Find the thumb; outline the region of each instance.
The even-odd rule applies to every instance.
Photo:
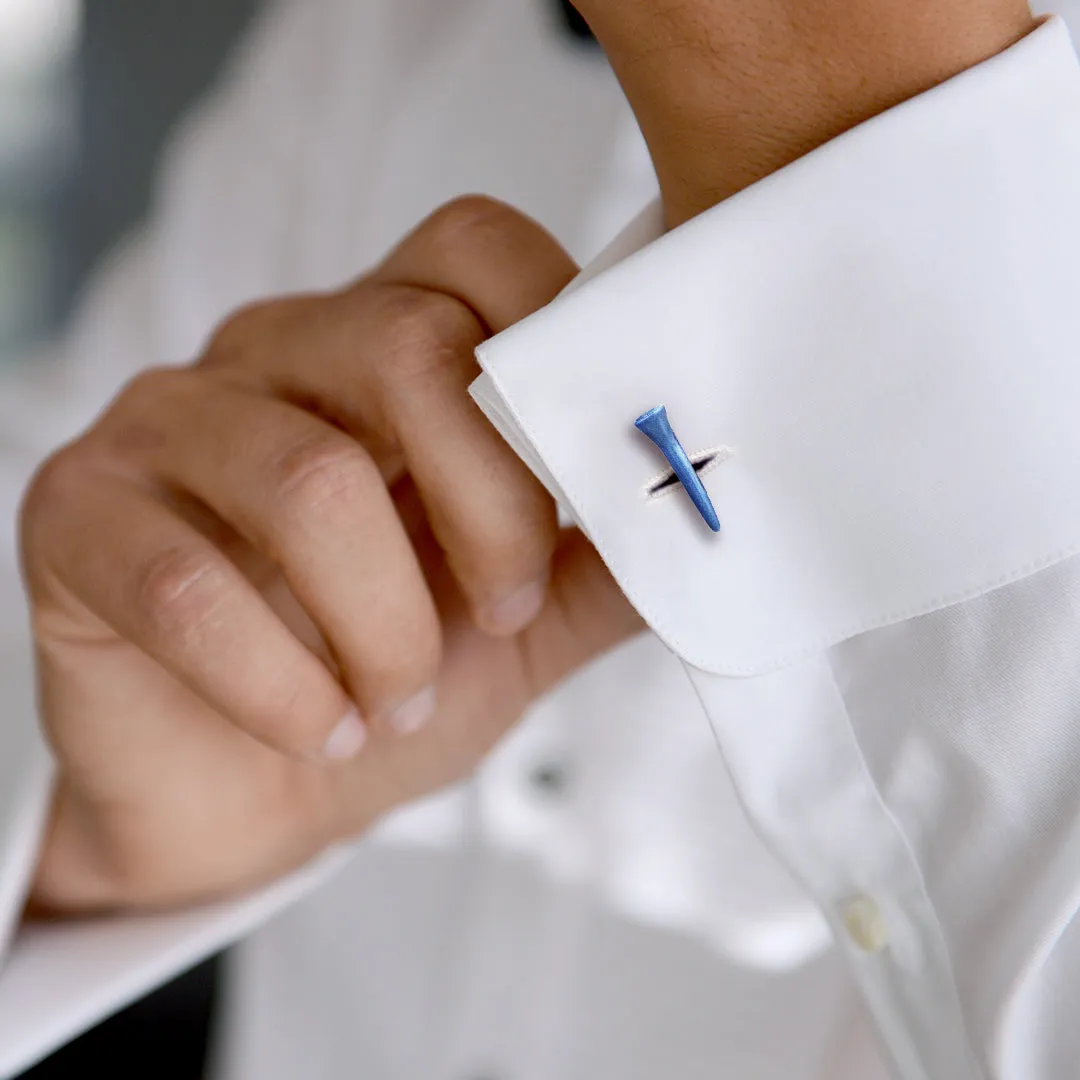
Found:
[[[596,551],[578,529],[566,529],[563,533],[554,558],[547,603],[535,620],[522,633],[518,641],[528,661],[526,666],[530,679],[530,696],[535,698],[606,651],[643,630],[646,625],[626,598]]]

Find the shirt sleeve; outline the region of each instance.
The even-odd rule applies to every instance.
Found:
[[[865,997],[887,1055],[903,1080],[1056,1080],[1073,1070],[1080,1041],[1056,1003],[1080,994],[1075,908],[1080,900],[1080,737],[1077,665],[1080,518],[1077,342],[1080,338],[1080,70],[1064,22],[1053,18],[1007,52],[854,130],[680,228],[640,247],[642,222],[576,288],[481,348],[476,400],[588,534],[632,602],[688,670],[752,824],[816,898]],[[660,404],[703,479],[722,524],[712,533],[634,420]]]

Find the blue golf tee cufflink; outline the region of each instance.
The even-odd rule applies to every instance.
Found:
[[[702,516],[713,532],[720,532],[720,522],[709,495],[691,460],[672,429],[665,406],[660,405],[646,412],[635,421],[635,426],[660,449]]]

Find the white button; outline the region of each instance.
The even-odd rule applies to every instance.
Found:
[[[879,953],[887,947],[889,942],[888,928],[883,914],[879,906],[871,897],[860,896],[852,899],[844,905],[841,913],[845,928],[850,938],[859,949],[868,953]]]

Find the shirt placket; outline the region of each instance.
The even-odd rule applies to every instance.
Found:
[[[986,1080],[968,1037],[945,938],[913,850],[881,796],[868,769],[825,655],[778,672],[747,679],[722,677],[685,666],[704,706],[743,805],[764,840],[816,898],[876,1021],[885,1050],[898,1080]]]

